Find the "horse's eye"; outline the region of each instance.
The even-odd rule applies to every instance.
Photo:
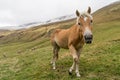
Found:
[[[91,19],[91,24],[93,22]]]
[[[78,23],[78,25],[81,25],[81,23]]]

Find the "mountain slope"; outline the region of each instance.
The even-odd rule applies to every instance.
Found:
[[[95,23],[100,23],[112,21],[120,21],[120,1],[118,1],[116,2],[111,4],[107,6],[100,9],[94,13],[93,12],[93,16]]]
[[[22,42],[20,41],[25,42],[36,40],[39,39],[43,37],[47,37],[51,35],[50,34],[54,29],[59,28],[67,28],[74,24],[76,22],[73,20],[68,20],[66,21],[58,22],[49,24],[43,25],[38,26],[29,28],[30,29],[25,29],[13,31],[11,34],[7,35],[2,38],[0,38],[0,44],[8,43],[13,42]]]

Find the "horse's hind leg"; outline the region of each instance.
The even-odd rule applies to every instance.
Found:
[[[55,63],[58,58],[58,53],[60,48],[54,41],[53,48],[53,58],[51,64],[52,62],[53,69],[56,69],[56,67]]]

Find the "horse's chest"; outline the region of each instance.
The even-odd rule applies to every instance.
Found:
[[[75,47],[77,48],[75,49],[80,49],[83,45],[83,44],[79,42]]]
[[[80,49],[84,44],[84,41],[82,39],[78,38],[72,42],[75,42],[73,44],[76,49]]]

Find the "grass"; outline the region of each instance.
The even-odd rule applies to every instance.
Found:
[[[82,53],[80,59],[80,64],[79,66],[80,70],[81,78],[76,78],[75,73],[71,76],[68,75],[68,70],[72,64],[72,58],[70,55],[68,50],[61,49],[59,54],[60,56],[59,60],[57,62],[57,68],[56,70],[52,70],[52,68],[50,64],[50,62],[52,55],[52,48],[48,37],[35,40],[36,41],[22,42],[17,42],[5,44],[0,45],[0,80],[119,80],[120,78],[120,25],[119,27],[120,23],[119,21],[116,21],[107,23],[96,24],[98,25],[95,24],[93,29],[94,39],[93,44],[87,45],[85,45]]]

